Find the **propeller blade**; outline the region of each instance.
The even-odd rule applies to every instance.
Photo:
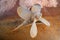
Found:
[[[17,10],[18,15],[23,19],[26,20],[30,18],[31,16],[31,12],[27,9],[23,7],[18,7]]]
[[[16,31],[17,30],[24,25],[27,24],[27,21],[25,21],[22,23],[14,29],[11,31]]]
[[[18,7],[17,10],[18,15],[20,16],[21,12],[22,12],[21,7]]]
[[[43,23],[48,26],[50,26],[50,23],[45,19],[41,17],[38,19]]]
[[[32,24],[31,31],[30,29],[30,34],[32,38],[36,37],[38,30],[37,32],[37,27],[35,21],[36,23],[36,18]]]

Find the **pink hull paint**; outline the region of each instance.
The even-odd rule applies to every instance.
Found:
[[[7,10],[6,9],[4,13],[0,12],[0,20],[1,18],[10,17],[10,16],[17,16],[17,12],[16,11],[19,4],[19,1],[17,0],[17,1],[12,1],[15,2],[14,7],[11,8],[10,10],[7,6]],[[50,12],[51,15],[59,15],[60,13],[56,13],[56,12],[59,12],[58,10],[59,10],[60,4],[59,4],[60,0],[58,0],[56,1],[56,0],[55,0],[55,2],[52,2],[55,3],[55,6],[57,6],[57,3],[58,3],[58,8],[48,8],[47,10]],[[29,7],[28,3],[31,5],[36,3],[39,3],[39,5],[41,0],[36,0],[35,1],[33,0],[33,1],[31,1],[31,2],[29,1],[29,2],[27,0],[25,2],[27,1],[28,3],[26,3],[28,7]],[[44,9],[42,11],[43,12],[43,15],[49,15],[49,14],[47,14],[44,12]],[[44,3],[44,4],[47,3],[47,0],[45,0],[45,2],[44,1],[42,1],[43,3],[42,4]],[[50,3],[52,3],[51,1]],[[2,9],[1,11],[3,11]],[[42,5],[45,6],[45,5]],[[59,1],[57,2],[57,1]],[[9,10],[7,11],[7,10]],[[30,3],[29,3],[30,2]],[[32,2],[32,3],[31,2]],[[56,3],[55,2],[56,2]],[[30,3],[31,3],[31,4]],[[46,4],[47,5],[47,4]],[[11,6],[12,6],[12,5]],[[48,6],[47,6],[48,7]],[[52,7],[52,6],[51,6]],[[54,6],[53,7],[54,7]],[[6,16],[7,15],[7,16]]]
[[[58,3],[57,4],[57,0],[20,0],[20,5],[23,5],[29,7],[34,5],[35,4],[40,4],[43,8],[44,6],[47,7],[56,7]]]

